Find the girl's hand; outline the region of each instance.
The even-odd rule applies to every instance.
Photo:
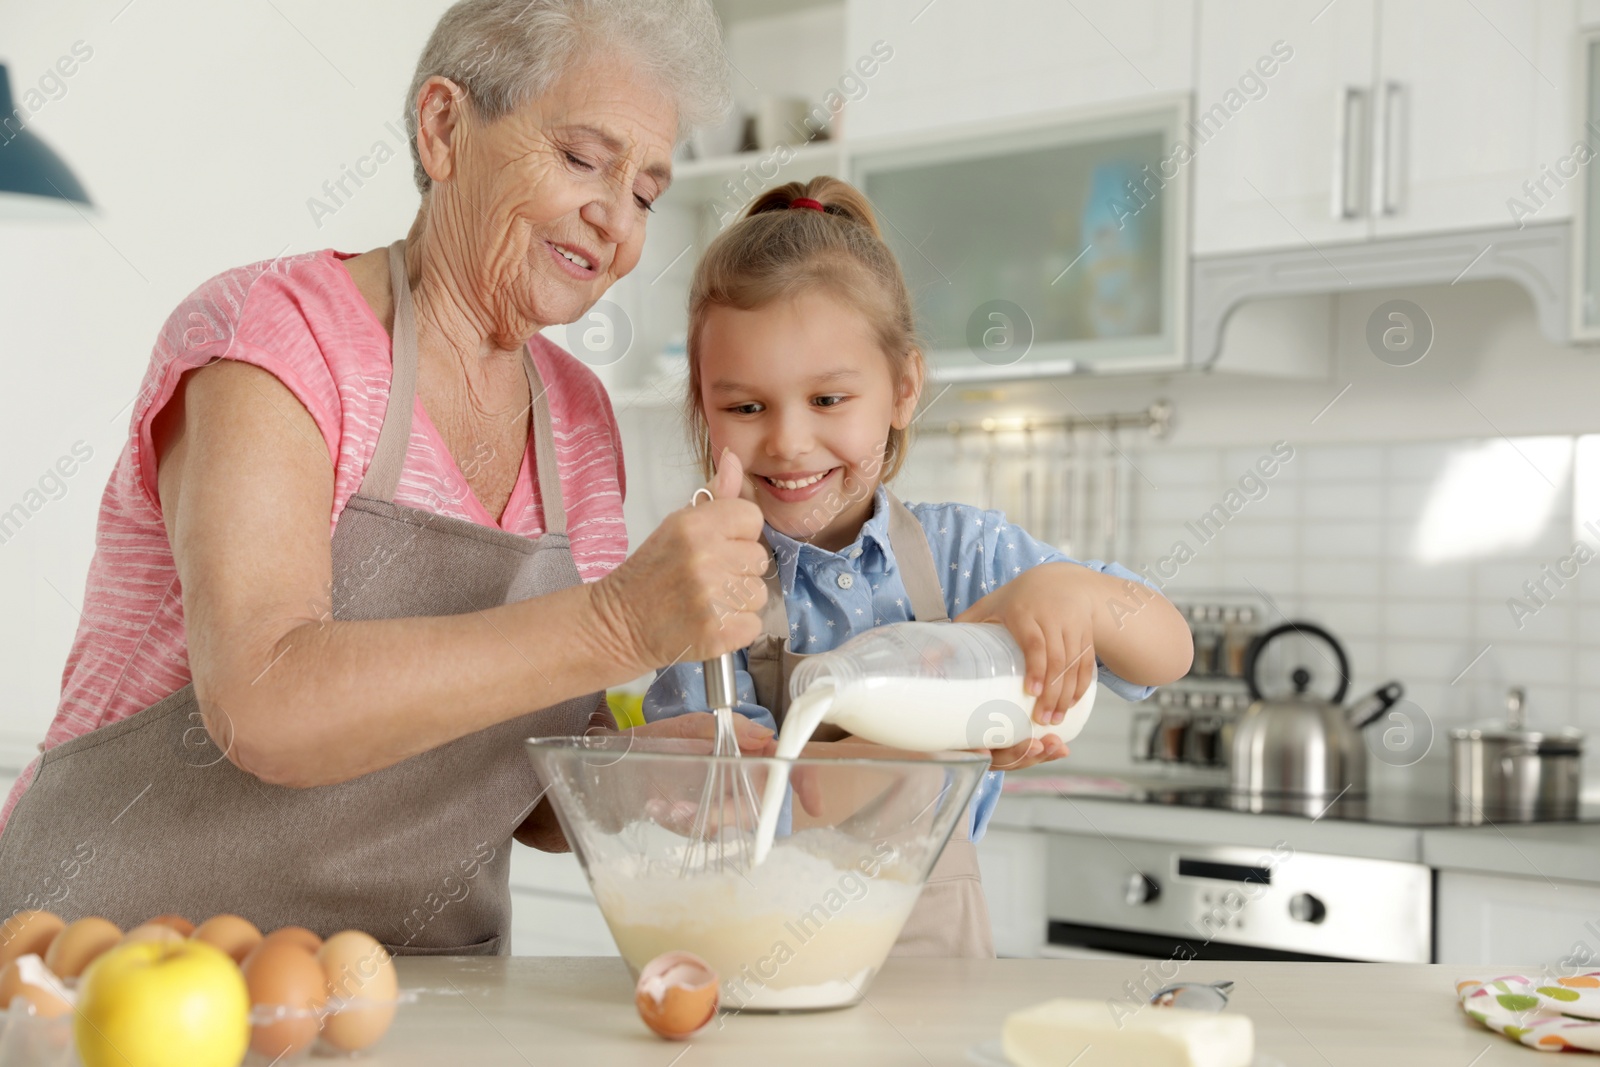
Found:
[[[965,623],[998,622],[1006,627],[1025,655],[1024,689],[1037,697],[1032,718],[1041,725],[1060,724],[1067,710],[1086,692],[1097,668],[1094,647],[1094,615],[1090,591],[1074,572],[1091,573],[1073,564],[1059,563],[1040,565],[1022,574],[976,602],[953,621]]]
[[[1046,735],[1041,739],[1026,739],[1008,748],[989,750],[992,771],[1010,771],[1023,770],[1044,762],[1062,758],[1069,754],[1068,746],[1059,736]]]

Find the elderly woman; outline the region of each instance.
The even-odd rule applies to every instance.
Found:
[[[725,106],[724,64],[710,0],[463,0],[444,15],[422,54],[406,106],[421,207],[404,240],[358,255],[327,250],[229,271],[205,284],[172,314],[158,340],[123,450],[104,497],[83,614],[44,751],[0,810],[0,909],[46,907],[68,918],[99,913],[126,927],[161,913],[243,915],[262,927],[365,928],[398,952],[508,953],[510,839],[553,850],[566,847],[521,748],[525,736],[581,734],[603,715],[603,689],[678,659],[703,659],[751,642],[760,603],[720,604],[719,591],[764,563],[759,510],[722,485],[716,501],[670,517],[626,562],[618,433],[602,388],[583,366],[538,335],[543,326],[574,321],[638,262],[652,203],[668,188],[675,139]],[[710,737],[709,715],[647,731]],[[740,744],[764,751],[771,735],[744,723]]]

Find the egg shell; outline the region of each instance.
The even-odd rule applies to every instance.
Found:
[[[21,956],[29,954],[44,956],[52,940],[65,928],[66,924],[58,915],[45,911],[32,910],[17,912],[0,925],[0,969]]]
[[[645,1024],[658,1035],[673,1040],[683,1040],[704,1028],[715,1015],[719,1001],[719,981],[715,972],[705,961],[690,953],[678,951],[661,954],[641,968],[635,995],[636,1007]]]
[[[322,947],[323,939],[318,935],[305,927],[292,925],[278,928],[267,934],[265,940],[282,939],[288,939],[295,943],[299,944],[310,952],[314,954]]]
[[[148,941],[181,941],[186,939],[173,927],[162,924],[146,923],[132,929],[124,936],[123,943],[134,943]]]
[[[334,1011],[325,1019],[323,1037],[327,1043],[343,1051],[355,1051],[367,1048],[377,1042],[389,1029],[397,1010],[398,982],[396,970],[387,950],[375,939],[361,931],[347,930],[330,937],[318,953],[334,1002]],[[340,1001],[356,1002],[347,1007],[340,1007]]]
[[[163,925],[168,926],[177,931],[181,936],[186,938],[191,936],[196,928],[194,923],[182,916],[174,913],[166,913],[149,919],[144,925]]]
[[[264,940],[260,930],[248,920],[234,914],[220,914],[204,921],[190,936],[193,940],[205,941],[225,952],[239,964]]]
[[[67,925],[52,941],[44,957],[45,966],[60,979],[77,978],[94,959],[123,940],[122,931],[113,922],[101,917],[86,917]]]
[[[59,1018],[70,1013],[73,1008],[69,993],[56,977],[50,973],[38,956],[28,954],[7,964],[0,972],[0,1011],[8,1010],[15,999],[20,997],[36,1015],[46,1019]]]
[[[327,1001],[327,983],[321,966],[313,954],[291,940],[281,939],[274,942],[265,942],[250,955],[242,970],[252,1005],[252,1050],[269,1057],[291,1056],[310,1046],[318,1034],[320,1013]]]

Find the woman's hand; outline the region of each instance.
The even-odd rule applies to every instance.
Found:
[[[965,623],[997,622],[1005,626],[1025,654],[1025,690],[1037,697],[1032,718],[1043,726],[1062,722],[1066,711],[1087,691],[1096,671],[1094,613],[1089,584],[1077,580],[1080,575],[1099,577],[1081,566],[1066,563],[1045,564],[1025,572],[973,604],[954,621]],[[1048,757],[1033,758],[1013,748],[1002,750],[1031,765]]]
[[[710,488],[713,499],[671,513],[626,562],[589,588],[610,651],[638,673],[679,662],[705,660],[751,644],[761,632],[759,612],[767,597],[763,575],[770,557],[760,540],[764,520],[756,503],[739,498],[745,480],[738,458],[727,452]]]

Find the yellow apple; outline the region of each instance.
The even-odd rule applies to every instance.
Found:
[[[250,1039],[248,990],[238,967],[226,953],[207,943],[193,940],[127,942],[96,958],[81,978],[74,1031],[78,1053],[85,1067],[162,1067],[179,1063],[187,1067],[239,1067]]]

